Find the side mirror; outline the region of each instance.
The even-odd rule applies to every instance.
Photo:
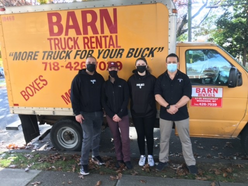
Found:
[[[236,67],[232,67],[230,70],[228,81],[228,87],[231,88],[238,86],[241,86],[242,84],[242,78],[241,74],[237,69]]]

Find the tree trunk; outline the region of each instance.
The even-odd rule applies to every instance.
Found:
[[[243,64],[246,68],[247,56],[247,51],[246,47],[244,47],[243,54]]]

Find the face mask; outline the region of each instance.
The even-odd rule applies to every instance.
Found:
[[[118,77],[117,76],[117,71],[109,71],[109,75],[114,78]]]
[[[137,66],[137,71],[141,73],[142,73],[146,70],[146,66]]]
[[[170,63],[172,64],[167,64],[167,69],[168,71],[173,73],[174,72],[177,70],[177,64]]]
[[[87,64],[87,65],[86,69],[90,72],[94,72],[96,68],[96,65],[94,64]]]

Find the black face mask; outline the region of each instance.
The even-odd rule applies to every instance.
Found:
[[[94,64],[87,64],[86,69],[90,72],[94,72],[96,68],[96,65]]]
[[[109,71],[109,75],[114,78],[118,77],[117,76],[117,71]]]
[[[137,71],[141,73],[145,72],[146,70],[146,66],[137,66]]]

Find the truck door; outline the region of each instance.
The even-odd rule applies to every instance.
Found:
[[[226,138],[230,138],[241,121],[245,114],[247,99],[247,87],[243,85],[244,86],[228,87],[229,74],[231,69],[237,68],[233,65],[237,66],[236,61],[226,54],[226,53],[215,46],[217,49],[211,48],[213,49],[189,49],[185,47],[180,48],[180,69],[188,75],[192,84],[192,98],[188,105],[190,117],[190,135],[197,137],[207,137]],[[241,76],[242,69],[238,70]]]

